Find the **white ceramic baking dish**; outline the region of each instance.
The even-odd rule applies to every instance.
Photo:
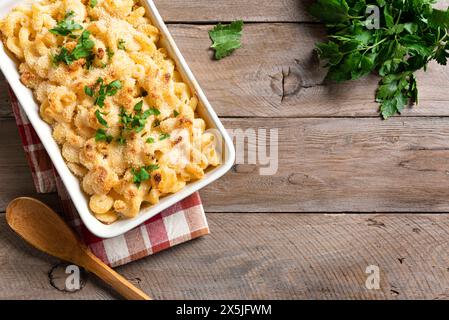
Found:
[[[141,0],[142,5],[146,8],[148,16],[161,33],[161,45],[166,48],[170,56],[176,63],[178,69],[184,80],[196,94],[199,100],[198,112],[205,120],[209,128],[215,129],[222,137],[222,157],[223,161],[221,165],[207,172],[204,179],[190,183],[183,189],[175,194],[162,198],[159,204],[147,208],[143,208],[137,217],[130,219],[118,221],[110,225],[106,225],[98,221],[90,212],[87,198],[80,186],[80,182],[69,170],[61,154],[59,147],[53,138],[50,126],[40,118],[37,104],[30,89],[26,88],[20,81],[17,62],[6,52],[4,46],[0,42],[0,68],[12,88],[49,155],[72,199],[86,227],[94,234],[103,238],[110,238],[127,232],[170,206],[192,194],[225,174],[233,165],[235,153],[232,141],[204,94],[177,47],[152,0]],[[32,3],[32,0],[0,0],[0,17],[4,17],[13,8],[18,5]]]

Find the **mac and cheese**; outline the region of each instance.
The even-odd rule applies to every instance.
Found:
[[[214,136],[206,131],[205,121],[194,114],[198,101],[177,71],[174,63],[167,55],[164,49],[158,46],[159,32],[145,16],[145,10],[134,0],[44,0],[28,6],[17,6],[0,24],[0,30],[4,44],[20,62],[19,70],[23,84],[32,89],[39,104],[41,117],[52,126],[54,138],[61,147],[62,154],[70,170],[80,178],[83,190],[91,197],[89,203],[92,213],[102,222],[111,223],[121,218],[136,217],[143,203],[156,204],[162,196],[176,192],[183,188],[187,182],[203,178],[206,168],[218,165],[220,161],[215,146]]]

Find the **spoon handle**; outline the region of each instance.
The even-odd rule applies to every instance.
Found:
[[[84,268],[93,273],[107,283],[121,295],[125,298],[129,300],[152,300],[149,296],[139,289],[132,284],[122,276],[109,267],[89,251],[86,251],[86,254],[81,264]]]

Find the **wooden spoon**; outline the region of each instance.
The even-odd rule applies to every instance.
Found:
[[[14,200],[9,204],[6,210],[6,216],[7,222],[13,230],[29,243],[38,249],[46,253],[84,268],[95,274],[116,290],[120,294],[127,299],[138,300],[151,300],[151,298],[97,258],[84,244],[80,242],[74,233],[59,215],[43,203],[35,199],[23,197]]]

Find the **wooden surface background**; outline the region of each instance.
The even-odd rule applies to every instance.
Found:
[[[362,298],[385,299],[411,299],[416,298],[445,299],[449,297],[449,213],[449,166],[449,69],[432,64],[427,73],[419,73],[420,106],[405,111],[402,116],[384,122],[379,119],[373,97],[378,79],[374,75],[359,81],[339,85],[323,82],[325,74],[313,52],[314,43],[325,37],[323,27],[306,14],[306,7],[312,1],[290,0],[189,0],[155,0],[182,52],[226,128],[279,128],[279,170],[275,176],[260,176],[257,165],[237,165],[223,178],[201,191],[212,234],[120,268],[119,272],[157,299],[227,299],[302,298],[345,299]],[[117,297],[92,276],[87,276],[83,288],[73,294],[56,289],[61,281],[63,267],[55,260],[32,249],[10,231],[1,212],[0,226],[0,298],[37,299],[104,299]],[[56,195],[36,195],[9,105],[4,78],[0,82],[0,211],[4,211],[8,202],[18,196],[35,196],[56,207]],[[213,61],[207,31],[217,21],[230,21],[240,18],[246,21],[242,48],[221,62]],[[370,265],[380,266],[381,285],[379,290],[367,290],[365,268]],[[447,5],[449,1],[440,1],[439,5]]]

